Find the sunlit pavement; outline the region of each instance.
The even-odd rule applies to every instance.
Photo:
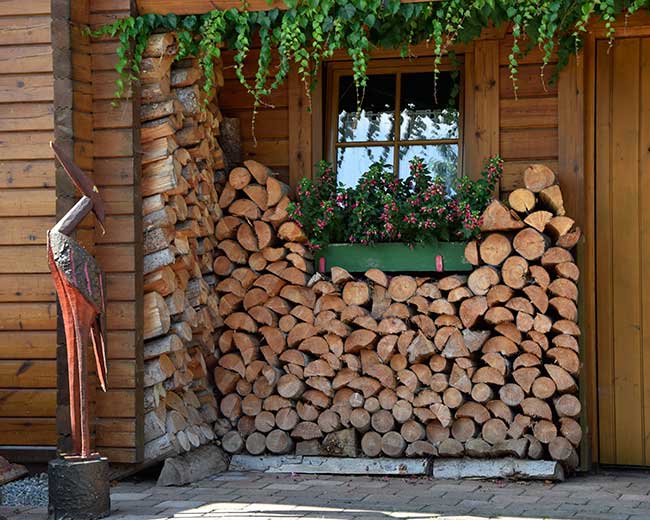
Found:
[[[286,520],[301,519],[356,520],[426,519],[449,520],[512,519],[551,520],[573,519],[650,520],[650,473],[622,471],[575,477],[563,483],[483,481],[436,481],[425,478],[399,478],[296,475],[272,475],[257,473],[225,473],[186,487],[157,488],[154,481],[137,482],[133,481],[121,482],[112,489],[112,520],[150,520],[215,518],[227,520]],[[11,520],[33,520],[46,518],[46,510],[41,508],[0,508],[0,514]]]

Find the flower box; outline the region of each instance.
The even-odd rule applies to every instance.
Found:
[[[436,242],[411,246],[404,243],[379,243],[372,245],[348,244],[331,244],[316,253],[315,258],[316,271],[323,272],[329,271],[334,265],[343,268],[350,272],[364,272],[372,267],[388,272],[447,272],[470,271],[473,266],[465,259],[464,251],[467,242]]]

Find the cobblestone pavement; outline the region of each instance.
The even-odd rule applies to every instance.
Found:
[[[299,475],[276,475],[228,472],[186,487],[158,488],[153,481],[119,483],[112,490],[112,520],[165,520],[169,519],[276,520],[312,519],[335,520],[386,520],[399,519],[474,520],[493,519],[558,520],[571,519],[600,520],[650,520],[650,473],[636,472],[615,472],[575,477],[563,483],[484,481],[436,481],[428,478],[362,477]],[[0,508],[0,514],[11,520],[36,520],[46,518],[45,508]]]

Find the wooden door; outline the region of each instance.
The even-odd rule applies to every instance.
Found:
[[[598,41],[596,59],[596,239],[597,363],[600,464],[611,464],[650,466],[650,38],[621,38],[609,50],[607,41]]]

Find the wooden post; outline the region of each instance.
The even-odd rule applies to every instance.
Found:
[[[491,156],[499,153],[499,40],[491,39],[475,40],[472,53],[468,53],[468,58],[465,65],[465,88],[466,92],[465,121],[465,132],[463,140],[464,158],[464,173],[472,179],[478,178],[484,163]]]
[[[303,177],[311,178],[313,169],[312,145],[311,141],[312,135],[312,113],[308,111],[311,104],[308,94],[300,76],[293,65],[288,74],[288,82],[289,140],[289,184],[294,189]]]

